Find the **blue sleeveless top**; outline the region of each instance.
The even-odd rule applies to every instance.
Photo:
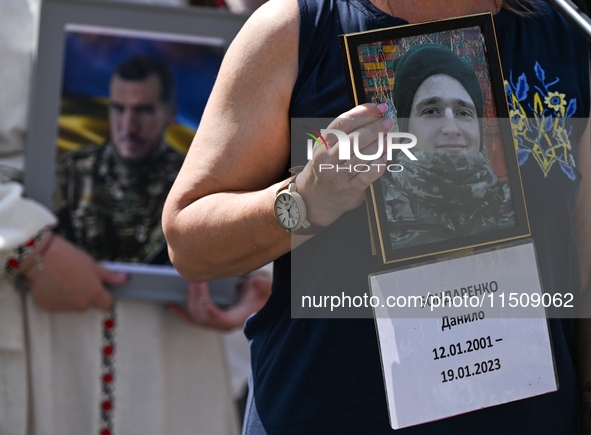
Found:
[[[275,262],[273,292],[267,304],[247,322],[245,331],[251,345],[255,405],[262,424],[269,435],[391,434],[373,319],[292,319],[291,293],[326,294],[326,288],[331,286],[350,294],[367,292],[367,276],[378,269],[371,254],[366,210],[364,205],[345,214],[325,231]],[[578,258],[571,221],[575,206],[581,175],[577,168],[577,144],[582,132],[581,119],[589,117],[589,61],[586,41],[555,11],[547,6],[540,6],[540,14],[526,20],[504,9],[494,17],[499,47],[515,131],[527,205],[545,292],[578,293],[580,285]],[[335,117],[351,108],[336,35],[405,24],[404,20],[387,15],[365,0],[299,0],[300,24],[299,73],[294,89],[290,109],[290,117]],[[402,434],[517,434],[534,433],[557,434],[578,433],[579,406],[575,370],[574,320],[570,319],[550,320],[560,388],[558,392],[519,401],[397,431]],[[567,155],[557,155],[543,143],[536,144],[518,134],[522,129],[519,105],[532,117],[540,100],[548,111],[580,121],[564,132],[553,131],[553,124],[544,125],[548,134],[560,134],[572,145]],[[306,163],[303,149],[302,154],[293,156],[290,166]],[[338,266],[343,262],[357,266],[344,270]]]

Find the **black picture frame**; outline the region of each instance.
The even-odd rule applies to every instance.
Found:
[[[368,188],[367,201],[373,250],[383,264],[387,264],[513,240],[528,237],[531,233],[511,128],[503,78],[496,40],[492,14],[485,13],[461,17],[400,26],[339,36],[343,63],[352,107],[366,103],[388,103],[389,109],[384,116],[395,117],[391,94],[394,81],[392,66],[392,61],[416,44],[429,43],[441,44],[451,49],[470,63],[483,89],[484,103],[483,130],[488,162],[506,183],[511,191],[515,221],[514,226],[410,246],[395,248],[395,242],[390,238],[384,193],[379,179]]]

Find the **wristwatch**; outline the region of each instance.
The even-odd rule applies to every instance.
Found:
[[[297,192],[295,182],[298,172],[295,176],[283,183],[278,190],[275,197],[274,206],[274,210],[275,216],[278,222],[286,231],[292,235],[311,235],[316,234],[324,229],[323,227],[312,226],[307,219],[307,212],[306,205],[302,196]]]

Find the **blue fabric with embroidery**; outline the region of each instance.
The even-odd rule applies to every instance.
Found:
[[[254,397],[258,416],[268,435],[387,434],[523,434],[527,433],[578,434],[578,406],[575,369],[574,321],[570,319],[550,320],[560,387],[557,392],[394,432],[389,425],[377,343],[373,320],[363,319],[291,319],[290,291],[312,293],[332,286],[349,294],[361,294],[367,290],[367,275],[377,270],[370,251],[366,210],[363,206],[344,215],[327,230],[275,263],[273,293],[267,305],[247,322],[245,332],[251,341]],[[587,43],[557,12],[546,5],[536,17],[525,19],[503,10],[494,17],[515,132],[529,214],[545,291],[552,293],[577,292],[580,284],[578,260],[571,223],[581,176],[577,168],[577,142],[583,130],[577,125],[570,127],[569,119],[589,117],[589,85]],[[403,20],[386,15],[366,0],[299,0],[301,18],[299,72],[291,103],[290,117],[336,117],[350,108],[337,35],[404,24]],[[542,127],[555,142],[553,149],[547,141],[536,144],[531,132]],[[540,126],[534,123],[534,111],[554,118]],[[303,155],[292,157],[291,165],[306,163]],[[354,261],[357,267],[345,270],[338,265]]]

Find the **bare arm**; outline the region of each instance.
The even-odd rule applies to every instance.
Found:
[[[290,149],[289,124],[289,105],[298,67],[299,18],[296,0],[271,1],[256,11],[234,41],[225,58],[199,128],[182,169],[169,195],[164,209],[163,224],[173,265],[190,281],[201,282],[225,276],[241,275],[261,267],[308,240],[309,236],[290,236],[275,220],[273,209],[274,196],[282,180],[278,182],[289,161]],[[341,173],[320,174],[317,170],[320,163],[339,164],[337,141],[331,134],[328,150],[315,149],[313,159],[297,179],[297,189],[306,202],[309,222],[319,226],[328,226],[343,213],[362,204],[367,186],[381,175],[385,169],[384,160],[380,169],[352,176]],[[347,133],[360,132],[360,148],[367,148],[367,155],[375,155],[377,150],[377,133],[386,131],[392,123],[390,119],[384,123],[379,119],[387,108],[373,104],[358,107],[342,115],[329,126]],[[363,163],[352,158],[348,164]]]

